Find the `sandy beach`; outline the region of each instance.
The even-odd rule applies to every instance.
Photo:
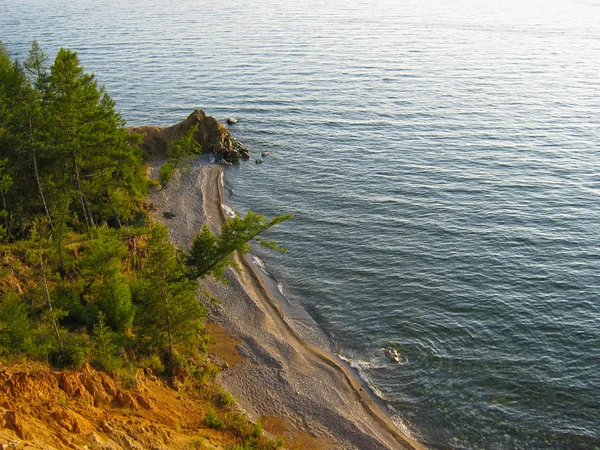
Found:
[[[242,272],[227,269],[227,286],[212,279],[202,280],[200,289],[206,288],[221,301],[210,306],[209,320],[215,345],[210,350],[229,363],[229,369],[223,371],[222,378],[227,388],[237,397],[239,405],[253,418],[261,420],[266,429],[282,434],[290,447],[313,449],[359,449],[363,450],[424,448],[412,438],[399,430],[389,418],[383,408],[377,404],[352,370],[336,356],[300,338],[289,323],[282,309],[272,297],[253,264],[245,257],[235,256]],[[223,209],[223,170],[220,166],[202,164],[202,160],[188,172],[177,174],[166,189],[154,192],[150,199],[156,209],[153,213],[155,219],[166,225],[175,244],[187,248],[203,223],[207,223],[213,232],[218,232],[226,216]],[[164,212],[172,212],[172,218],[166,220]],[[150,169],[156,173],[156,164]]]

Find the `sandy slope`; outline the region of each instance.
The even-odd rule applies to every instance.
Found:
[[[400,432],[364,390],[359,381],[338,358],[299,338],[286,321],[283,312],[271,297],[253,266],[244,258],[236,257],[243,270],[240,274],[231,270],[226,274],[230,284],[224,285],[210,279],[203,282],[222,303],[211,307],[210,319],[220,325],[241,343],[238,347],[243,359],[226,371],[223,376],[227,386],[237,397],[241,406],[255,418],[262,418],[267,430],[270,426],[288,437],[288,441],[301,448],[362,449],[366,450],[412,448],[421,448],[417,442]],[[187,175],[178,175],[164,191],[154,193],[151,199],[156,208],[155,218],[167,226],[174,243],[187,248],[205,220],[213,231],[218,231],[225,217],[223,210],[222,170],[219,166],[197,165]],[[163,215],[165,211],[173,212],[176,216],[166,220]]]

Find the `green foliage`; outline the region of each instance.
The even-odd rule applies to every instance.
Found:
[[[137,384],[136,376],[137,368],[134,363],[128,362],[123,362],[116,370],[116,374],[123,383],[126,388],[135,388]]]
[[[65,368],[78,368],[91,359],[92,348],[89,335],[84,330],[78,332],[65,335],[64,344],[64,354],[57,350],[54,351],[50,356],[50,360],[55,366]]]
[[[138,363],[138,367],[151,369],[155,374],[161,374],[165,369],[165,368],[160,358],[157,354],[153,354],[148,356],[141,358]]]
[[[27,59],[22,66],[10,60],[5,48],[0,54],[0,147],[7,162],[0,181],[2,208],[6,213],[1,224],[6,231],[5,238],[12,239],[27,236],[36,221],[60,243],[69,229],[84,230],[101,223],[113,223],[119,226],[124,221],[132,221],[141,214],[140,201],[146,193],[148,184],[145,177],[138,137],[129,135],[124,128],[124,122],[114,108],[116,104],[97,83],[93,75],[85,73],[75,52],[60,49],[52,65],[48,67],[48,58],[34,40]]]
[[[48,77],[48,57],[40,47],[36,40],[33,40],[28,56],[23,65],[25,70],[36,88],[41,91],[43,90]]]
[[[187,261],[189,268],[189,277],[194,278],[200,278],[210,274],[222,280],[226,267],[235,265],[230,256],[236,251],[247,254],[250,250],[250,242],[273,226],[294,217],[290,214],[277,216],[270,220],[262,215],[256,214],[249,210],[244,218],[237,216],[233,218],[228,218],[222,228],[221,234],[217,236],[212,234],[206,224],[195,238],[188,256]],[[277,251],[287,251],[278,247],[271,241],[258,241]]]
[[[199,449],[206,448],[204,444],[206,442],[206,438],[203,436],[198,436],[194,438],[191,444],[193,449]]]
[[[155,225],[150,229],[148,243],[148,256],[135,287],[135,301],[139,306],[135,324],[137,329],[140,345],[154,351],[167,352],[169,360],[173,358],[176,349],[186,354],[193,354],[198,351],[205,339],[203,322],[206,316],[206,310],[198,301],[196,295],[196,283],[184,277],[185,267],[183,255],[169,243],[167,229],[159,225]]]
[[[172,178],[177,169],[189,170],[191,159],[202,152],[202,147],[197,141],[195,137],[198,131],[198,123],[188,129],[182,137],[171,144],[168,151],[168,160],[163,164],[159,170],[159,181],[162,188],[165,188]]]
[[[234,405],[236,401],[235,397],[231,394],[232,393],[221,386],[218,386],[213,396],[212,400],[215,405],[222,408],[226,408],[230,407]]]
[[[221,370],[219,366],[210,361],[204,361],[201,367],[196,368],[193,373],[195,377],[201,384],[205,384],[216,379]],[[212,395],[211,399],[215,397]]]
[[[250,212],[243,218],[228,219],[219,235],[213,235],[206,226],[200,230],[188,255],[172,246],[166,229],[160,225],[147,226],[147,218],[141,206],[149,188],[142,159],[141,135],[129,135],[113,101],[90,73],[86,74],[75,52],[60,48],[52,64],[35,40],[23,66],[12,60],[0,41],[0,281],[0,358],[24,357],[47,361],[59,367],[77,368],[89,361],[99,369],[116,373],[127,387],[135,387],[137,367],[150,367],[155,373],[171,372],[178,363],[194,374],[190,382],[212,385],[220,367],[202,358],[208,343],[204,325],[207,312],[198,299],[198,279],[210,274],[222,279],[226,267],[234,265],[231,255],[236,251],[247,252],[252,240],[275,250],[286,251],[259,236],[271,227],[290,218],[291,214],[270,219]],[[274,449],[279,447],[264,436],[260,424],[252,425],[244,416],[231,410],[236,398],[218,386],[204,394],[223,410],[221,419],[212,408],[206,413],[205,424],[213,429],[237,429],[243,442],[239,448]],[[192,157],[203,150],[196,141],[197,125],[168,147],[168,160],[159,171],[160,184],[166,187],[176,170],[188,170]]]
[[[113,371],[120,367],[121,362],[117,355],[118,349],[114,342],[113,333],[110,328],[106,325],[105,317],[103,312],[99,312],[98,317],[98,321],[94,326],[92,334],[93,350],[92,365],[99,369],[107,371]]]
[[[103,278],[103,283],[99,285],[97,291],[98,301],[97,303],[99,308],[106,316],[106,320],[112,329],[118,331],[124,331],[132,326],[134,315],[134,307],[132,303],[132,295],[126,277],[119,275],[112,275]]]
[[[171,161],[167,161],[160,167],[158,176],[161,187],[164,188],[171,180],[175,171],[175,167]]]
[[[0,301],[0,354],[8,354],[16,352],[26,352],[31,346],[31,325],[28,319],[26,306],[22,299],[13,292],[6,292]]]
[[[87,246],[78,248],[83,256],[70,264],[70,271],[78,274],[78,282],[62,286],[58,293],[56,305],[65,309],[71,313],[62,323],[72,328],[83,326],[91,329],[96,320],[99,310],[103,313],[106,323],[115,331],[124,331],[132,326],[134,310],[130,288],[130,280],[121,273],[121,265],[128,252],[127,246],[123,243],[118,234],[106,228],[97,228],[90,235],[90,239]]]
[[[212,408],[207,411],[204,422],[209,428],[213,429],[220,430],[224,428],[224,423],[218,417],[214,410]]]
[[[171,159],[178,160],[187,159],[194,155],[199,155],[202,151],[202,146],[197,142],[196,137],[199,125],[197,124],[189,128],[180,139],[173,142],[169,149],[169,155]]]
[[[227,427],[235,429],[242,435],[243,443],[234,445],[227,448],[230,450],[276,450],[284,447],[284,443],[282,438],[275,440],[264,435],[263,431],[264,431],[261,423],[251,424],[243,415],[236,413],[229,416]]]

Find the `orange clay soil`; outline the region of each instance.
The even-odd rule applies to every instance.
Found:
[[[0,366],[0,445],[15,441],[19,442],[18,448],[39,449],[217,449],[223,449],[240,441],[234,431],[218,431],[208,428],[204,423],[206,411],[212,406],[203,396],[201,391],[185,387],[185,379],[175,382],[179,390],[175,390],[160,379],[139,369],[136,375],[136,388],[126,389],[120,381],[87,365],[76,371],[53,371],[48,366],[36,363],[22,363],[9,366]]]

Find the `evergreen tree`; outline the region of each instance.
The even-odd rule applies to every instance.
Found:
[[[198,124],[189,128],[181,138],[170,145],[168,152],[169,158],[161,167],[159,171],[159,181],[162,189],[164,189],[177,169],[184,170],[189,169],[192,157],[202,152],[202,147],[197,141],[195,137],[198,131]]]
[[[144,265],[136,291],[136,298],[139,305],[136,321],[140,345],[145,348],[166,354],[167,367],[171,367],[176,350],[194,354],[202,345],[204,332],[203,322],[207,311],[199,304],[196,294],[197,283],[183,276],[185,272],[185,265],[183,257],[169,241],[166,228],[156,224],[151,230],[148,243],[148,257]]]
[[[26,305],[20,297],[13,292],[9,291],[3,295],[0,301],[0,355],[5,354],[11,354],[25,352],[30,348],[31,342],[31,324],[28,318]]]
[[[42,214],[49,231],[61,247],[66,232],[70,229],[88,229],[98,223],[107,223],[120,228],[122,221],[134,221],[141,213],[139,206],[148,186],[145,176],[138,136],[132,136],[124,129],[125,123],[115,109],[115,103],[98,85],[93,75],[86,74],[80,65],[76,53],[61,49],[51,67],[47,68],[47,57],[34,40],[24,67],[11,61],[5,48],[0,49],[0,159],[7,158],[4,173],[12,179],[11,186],[3,191],[5,216],[3,227],[16,236],[26,236],[35,220]]]
[[[45,92],[48,79],[48,57],[40,47],[36,40],[34,40],[28,55],[28,57],[24,63],[24,67],[29,76],[29,78],[36,90],[42,93]]]
[[[255,239],[262,245],[274,250],[284,252],[288,250],[278,247],[275,242],[262,239],[258,237],[273,226],[293,217],[290,213],[269,219],[262,215],[256,214],[249,210],[244,218],[237,216],[233,218],[228,218],[222,228],[220,235],[216,236],[211,233],[206,224],[195,238],[186,262],[189,267],[188,276],[192,278],[201,278],[207,275],[211,275],[222,279],[225,269],[229,266],[235,265],[230,256],[235,252],[246,253],[250,252],[250,242]]]
[[[98,313],[102,313],[106,323],[115,331],[124,331],[131,327],[134,315],[131,293],[127,279],[121,272],[120,263],[127,254],[127,248],[116,235],[105,228],[99,228],[92,234],[93,239],[80,260],[76,265],[81,281],[76,285],[74,294],[70,297],[72,301],[69,308],[77,312],[69,317],[73,327],[84,325],[90,328]]]
[[[45,145],[48,116],[43,98],[47,88],[46,84],[48,76],[47,57],[39,47],[36,41],[33,41],[29,56],[24,66],[26,71],[33,77],[33,81],[26,80],[21,90],[19,107],[16,109],[22,122],[17,125],[21,135],[21,142],[20,153],[28,164],[27,169],[28,175],[32,172],[35,190],[31,189],[30,192],[36,192],[44,215],[51,233],[55,231],[46,196],[47,188],[52,185],[51,179],[47,174],[45,185],[40,174],[40,165],[44,168],[53,166],[52,155],[47,150]],[[23,177],[27,185],[31,183],[30,176]],[[32,198],[29,203],[34,203]]]
[[[114,343],[113,334],[110,328],[106,324],[104,315],[101,311],[98,315],[98,321],[94,326],[92,336],[94,346],[92,364],[97,368],[108,371],[115,370],[119,365],[119,361],[117,356],[118,348]]]
[[[50,112],[54,119],[50,129],[50,142],[59,165],[64,168],[62,183],[63,188],[69,190],[73,187],[80,220],[84,223],[87,229],[94,225],[94,219],[82,181],[84,177],[90,174],[85,173],[85,166],[90,164],[90,151],[98,142],[96,122],[101,94],[93,75],[85,74],[76,53],[61,48],[50,70],[48,86],[48,95]],[[61,192],[60,198],[68,197],[65,192]]]

